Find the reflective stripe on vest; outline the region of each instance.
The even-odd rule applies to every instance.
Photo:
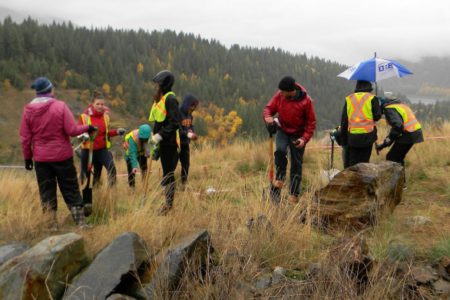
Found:
[[[137,144],[138,155],[140,151],[141,153],[141,144],[139,141],[139,131],[140,130],[136,129],[127,134],[124,139],[123,147],[127,156],[129,155],[129,140],[130,138]]]
[[[165,103],[168,96],[171,95],[175,96],[175,93],[171,91],[171,92],[166,93],[158,102],[154,103],[153,103],[149,116],[149,121],[152,122],[156,121],[157,122],[162,122],[165,120],[167,113],[166,107]]]
[[[109,116],[105,114],[103,114],[104,121],[105,125],[105,133],[106,147],[108,150],[111,146],[111,143],[109,139]],[[92,125],[91,118],[89,115],[83,113],[82,115],[81,113],[81,118],[83,125]],[[89,141],[84,142],[81,147],[83,149],[89,149]]]
[[[421,124],[419,123],[411,109],[406,105],[404,104],[391,104],[386,106],[386,108],[393,108],[399,113],[402,118],[403,122],[403,130],[407,132],[413,132],[418,130],[421,129]]]
[[[375,95],[369,93],[363,92],[354,93],[346,97],[347,110],[348,120],[348,131],[352,134],[360,134],[369,133],[374,130],[375,123],[373,119],[372,109],[371,102]]]

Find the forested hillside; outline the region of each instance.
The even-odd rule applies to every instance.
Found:
[[[102,29],[91,29],[65,24],[40,25],[30,18],[19,24],[13,22],[10,18],[6,18],[0,26],[0,79],[4,86],[11,85],[19,89],[27,88],[31,80],[37,76],[45,75],[55,82],[58,89],[77,89],[81,91],[101,88],[110,94],[111,102],[117,111],[124,110],[144,116],[147,112],[152,96],[151,78],[158,70],[167,69],[173,71],[176,77],[175,90],[181,98],[184,93],[193,93],[203,100],[203,103],[212,103],[229,111],[234,109],[243,120],[240,133],[254,134],[263,132],[261,112],[264,105],[273,94],[281,77],[288,74],[294,76],[308,91],[315,101],[319,128],[332,128],[339,119],[343,98],[353,88],[353,84],[335,76],[345,68],[336,63],[304,55],[294,55],[279,49],[262,49],[234,46],[227,48],[215,40],[207,40],[192,34],[169,32]]]

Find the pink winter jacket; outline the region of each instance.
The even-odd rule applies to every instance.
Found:
[[[73,152],[69,137],[75,136],[88,131],[89,126],[85,125],[77,125],[71,112],[65,103],[52,97],[51,95],[43,95],[34,99],[24,107],[21,123],[20,134],[24,160],[31,159],[38,162],[57,162],[66,160],[73,157]]]

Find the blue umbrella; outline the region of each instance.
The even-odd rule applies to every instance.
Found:
[[[338,77],[342,77],[351,80],[363,80],[373,82],[377,82],[381,80],[393,77],[402,77],[413,73],[406,68],[395,60],[390,60],[384,59],[377,57],[375,57],[368,60],[363,61],[351,67],[338,75]]]

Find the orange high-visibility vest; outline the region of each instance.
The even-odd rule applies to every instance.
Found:
[[[348,131],[352,134],[360,134],[369,133],[374,130],[375,124],[373,117],[371,102],[375,95],[365,92],[359,92],[357,93],[353,93],[346,97],[347,110],[348,120]]]
[[[406,105],[404,104],[391,104],[386,106],[386,108],[394,108],[401,116],[403,120],[403,130],[407,132],[413,132],[418,130],[421,129],[421,124],[419,123],[411,109]]]
[[[104,113],[103,116],[105,124],[105,131],[106,147],[108,150],[111,146],[111,143],[109,139],[109,124],[110,120],[109,115],[108,115]],[[84,114],[84,113],[80,115],[82,122],[83,125],[92,125],[91,118],[88,114]],[[90,141],[87,141],[83,143],[81,147],[83,149],[89,149],[89,145]]]

